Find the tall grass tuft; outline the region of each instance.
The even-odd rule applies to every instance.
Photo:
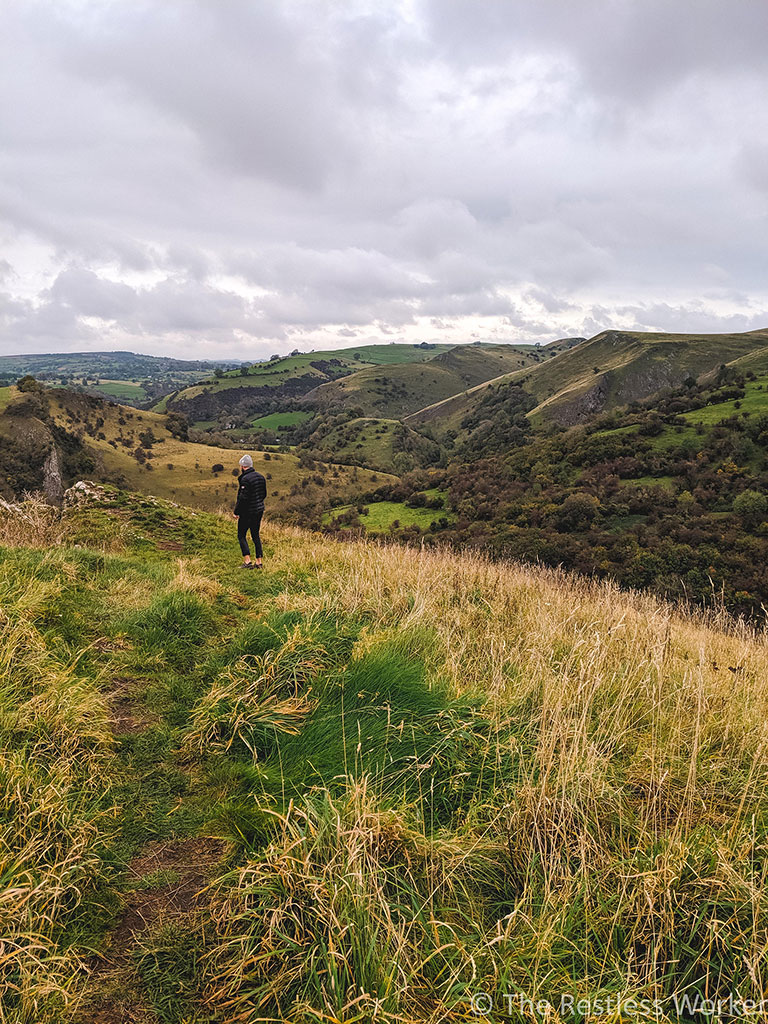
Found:
[[[398,812],[382,812],[363,778],[337,800],[319,792],[275,819],[274,837],[262,856],[220,880],[211,912],[218,934],[208,957],[206,1003],[219,1019],[250,1021],[269,1019],[300,1021],[429,1020],[466,1019],[449,1008],[476,972],[472,954],[458,937],[454,924],[464,916],[469,921],[482,876],[499,872],[499,850],[478,844],[467,854],[451,843],[427,840]]]
[[[25,586],[6,564],[0,566],[0,621],[0,862],[0,1018],[1,1022],[43,1020],[64,1006],[72,993],[72,978],[82,965],[76,954],[60,946],[62,923],[95,882],[106,838],[99,808],[108,805],[112,759],[112,740],[103,699],[94,680],[81,675],[76,657],[66,661],[50,652],[33,619],[54,588],[31,578]]]
[[[42,495],[26,495],[23,501],[11,503],[0,500],[0,546],[14,547],[21,545],[40,548],[46,548],[60,543],[66,533],[60,510],[46,501]]]

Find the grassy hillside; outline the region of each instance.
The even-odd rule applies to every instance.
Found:
[[[487,1020],[508,1020],[506,995],[553,1004],[552,1020],[567,999],[656,1001],[648,1019],[676,1021],[682,997],[762,999],[768,979],[768,898],[766,894],[768,651],[765,636],[719,618],[691,618],[660,602],[549,571],[490,564],[473,556],[336,542],[268,525],[265,571],[243,573],[227,521],[106,490],[95,504],[56,513],[34,505],[0,515],[0,660],[4,671],[0,787],[3,827],[3,963],[0,998],[4,1020],[52,1024],[101,1021],[190,1022],[461,1022],[492,1006]]]
[[[493,551],[497,556],[533,559],[615,579],[628,586],[654,588],[658,593],[704,604],[723,602],[733,611],[762,620],[768,603],[768,375],[739,374],[732,364],[723,364],[712,380],[710,375],[566,430],[534,431],[526,414],[531,398],[519,387],[490,389],[485,406],[464,420],[464,431],[446,468],[429,470],[430,485],[449,490],[448,508],[456,513],[455,523],[436,538],[427,535],[422,539]],[[394,493],[383,488],[369,499],[410,498],[402,483]],[[425,485],[412,474],[403,482],[417,488]]]
[[[421,345],[394,344],[360,346],[344,349],[302,353],[251,365],[216,377],[211,377],[166,399],[160,411],[168,407],[185,412],[192,421],[236,416],[240,418],[277,411],[271,406],[280,400],[298,398],[319,385],[369,367],[384,367],[422,362],[447,349],[446,345]]]
[[[215,509],[233,504],[237,488],[237,463],[242,451],[178,440],[169,433],[164,416],[151,412],[138,413],[119,406],[107,407],[102,415],[104,438],[88,436],[88,445],[97,451],[108,474],[124,481],[124,486],[200,508]],[[287,511],[295,506],[316,503],[323,507],[337,503],[360,489],[383,480],[384,476],[346,466],[320,466],[311,463],[302,465],[295,455],[253,451],[254,467],[267,478],[270,506],[275,509]],[[79,426],[71,401],[59,403],[53,398],[53,419],[70,430]],[[138,461],[133,454],[140,443],[140,436],[149,428],[157,438],[144,461]],[[214,473],[216,465],[225,467]]]
[[[743,373],[751,372],[764,374],[768,372],[768,346],[759,347],[745,355],[731,361],[727,364],[738,372]],[[766,336],[766,332],[754,332],[762,342]]]
[[[331,383],[324,384],[307,394],[306,400],[323,409],[360,407],[365,416],[394,419],[404,418],[427,405],[464,391],[467,387],[506,373],[512,369],[521,370],[548,358],[546,351],[532,346],[499,345],[495,346],[460,346],[443,353],[416,367],[405,365],[365,369]]]
[[[108,403],[84,395],[53,389],[44,394],[45,420],[31,408],[19,416],[11,405],[0,413],[0,437],[25,438],[29,460],[37,460],[38,468],[53,440],[78,438],[83,452],[90,458],[89,466],[105,479],[120,482],[121,486],[208,510],[232,506],[237,487],[237,463],[242,450],[192,443],[173,435],[166,415]],[[267,477],[270,508],[285,513],[301,509],[318,517],[323,509],[349,500],[363,490],[389,479],[386,475],[348,466],[328,465],[294,455],[253,451],[254,466]],[[40,469],[34,470],[25,486],[34,489],[41,488]],[[66,433],[52,440],[51,428],[55,426]]]
[[[455,520],[455,515],[445,507],[447,493],[434,487],[417,493],[424,500],[415,505],[413,497],[409,502],[388,500],[368,501],[334,508],[323,514],[322,520],[324,527],[339,528],[327,531],[375,536],[391,534],[399,530],[408,530],[414,527],[426,531],[432,530],[441,523],[448,524]]]
[[[535,424],[553,421],[566,425],[582,422],[599,413],[647,397],[664,388],[678,386],[689,377],[694,379],[724,363],[746,356],[766,345],[768,331],[716,335],[655,334],[608,331],[562,352],[528,371],[518,371],[440,403],[433,403],[406,420],[413,426],[430,423],[437,431],[460,430],[463,419],[475,411],[486,396],[486,388],[508,385],[521,387],[536,400],[529,417]]]
[[[439,449],[437,445],[395,420],[359,417],[345,418],[340,416],[324,422],[322,428],[311,435],[303,447],[322,459],[336,462],[357,464],[389,472],[401,473],[418,466],[427,465],[439,458]]]

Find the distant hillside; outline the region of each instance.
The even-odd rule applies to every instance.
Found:
[[[305,400],[321,409],[336,408],[360,408],[365,416],[399,419],[417,411],[427,405],[463,391],[469,387],[516,370],[521,371],[551,357],[551,352],[543,347],[506,345],[482,346],[456,346],[415,367],[406,365],[366,368],[332,383],[322,385],[306,394]]]
[[[185,413],[191,422],[224,420],[238,421],[241,427],[254,417],[281,411],[286,402],[303,396],[320,385],[369,367],[388,367],[425,361],[446,350],[450,346],[418,344],[414,345],[395,344],[361,346],[345,349],[300,353],[249,366],[204,380],[173,395],[163,402],[159,410],[174,409]]]
[[[520,389],[533,399],[528,415],[534,423],[555,422],[566,426],[585,421],[598,413],[648,397],[663,389],[680,385],[687,379],[694,379],[724,363],[747,356],[767,345],[767,330],[740,334],[697,335],[607,331],[579,344],[528,370],[513,372],[444,401],[432,404],[406,418],[408,424],[416,427],[428,423],[439,432],[460,431],[463,420],[481,406],[488,396],[490,388],[510,387]]]
[[[324,422],[318,430],[308,438],[303,447],[322,458],[331,461],[361,465],[390,472],[402,473],[414,468],[431,465],[440,459],[440,447],[434,442],[394,419],[359,418],[340,415]]]
[[[23,393],[14,389],[0,390],[0,494],[8,498],[27,490],[47,489],[53,495],[77,475],[90,475],[135,490],[202,508],[213,509],[233,503],[236,487],[237,462],[241,451],[193,443],[184,438],[185,425],[173,416],[131,408],[62,389]],[[267,477],[271,508],[286,513],[301,509],[304,517],[319,519],[323,509],[388,479],[386,475],[346,466],[329,466],[290,454],[253,451],[254,464]]]
[[[219,368],[231,368],[238,360],[223,361],[187,360],[146,355],[121,351],[0,356],[0,383],[13,384],[24,375],[31,375],[52,386],[64,386],[115,399],[137,406],[145,405],[152,399],[184,387]]]
[[[217,367],[230,367],[239,360],[188,360],[134,353],[126,351],[107,351],[103,352],[88,352],[15,355],[0,356],[0,377],[30,374],[42,379],[61,376],[109,376],[114,374],[120,376],[150,377],[157,373],[177,371],[206,373]]]

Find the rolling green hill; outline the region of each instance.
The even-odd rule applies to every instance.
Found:
[[[415,427],[428,423],[438,432],[460,431],[462,421],[487,398],[487,389],[508,386],[520,388],[535,400],[528,416],[534,424],[553,422],[566,426],[585,421],[600,412],[646,398],[665,388],[677,386],[690,377],[694,379],[724,363],[749,356],[764,347],[768,338],[768,330],[739,334],[696,335],[606,331],[529,369],[516,371],[443,401],[433,403],[405,418],[408,424]]]
[[[515,370],[521,371],[550,358],[550,351],[543,347],[504,345],[471,345],[454,347],[417,366],[400,365],[383,368],[367,368],[331,383],[325,384],[308,393],[304,400],[321,409],[338,408],[360,408],[365,416],[400,419],[434,402],[463,391],[468,387]]]
[[[169,408],[184,412],[190,421],[213,420],[239,420],[239,426],[244,426],[255,417],[283,410],[280,403],[302,397],[319,385],[370,367],[389,367],[426,361],[450,347],[445,345],[406,344],[360,346],[345,349],[300,353],[248,366],[200,382],[166,399],[159,411]]]
[[[396,420],[358,417],[336,422],[342,417],[336,417],[312,434],[302,447],[323,459],[336,462],[356,464],[389,472],[402,473],[414,468],[432,464],[440,458],[440,449],[437,444]]]

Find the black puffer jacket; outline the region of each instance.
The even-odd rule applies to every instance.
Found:
[[[244,517],[264,512],[264,501],[267,495],[266,481],[265,477],[252,468],[248,468],[239,476],[239,487],[237,499],[234,511],[235,515]]]

